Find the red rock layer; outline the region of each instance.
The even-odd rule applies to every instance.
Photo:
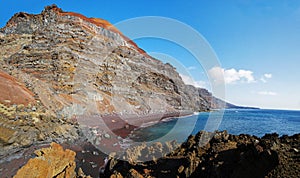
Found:
[[[19,82],[14,78],[6,73],[5,73],[2,71],[0,71],[0,103],[7,104],[7,105],[14,104],[21,104],[28,105],[29,103],[33,103],[35,100],[33,96],[35,95],[25,87],[25,85]]]

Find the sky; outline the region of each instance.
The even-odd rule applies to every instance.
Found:
[[[225,1],[217,0],[213,1],[199,0],[180,1],[176,0],[170,1],[153,0],[149,1],[134,0],[122,1],[83,1],[66,0],[62,1],[34,0],[29,1],[15,0],[1,0],[0,5],[0,27],[4,26],[11,16],[20,11],[37,14],[41,12],[46,5],[56,4],[65,11],[77,12],[89,17],[97,17],[105,19],[114,24],[129,19],[146,16],[155,16],[171,18],[181,22],[194,29],[205,38],[217,56],[221,65],[204,70],[195,57],[188,51],[181,46],[167,40],[151,38],[134,39],[136,43],[147,52],[165,62],[169,62],[176,67],[186,83],[210,89],[211,85],[207,75],[212,76],[217,81],[220,73],[224,75],[226,87],[225,100],[237,105],[274,109],[285,109],[300,110],[300,37],[300,1],[296,0],[245,0]]]

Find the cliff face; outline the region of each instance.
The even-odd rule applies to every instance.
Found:
[[[1,92],[0,97],[0,101],[7,104],[11,103],[18,104],[24,104],[26,105],[30,103],[34,103],[34,100],[33,93],[27,89],[24,85],[25,84],[21,84],[14,79],[14,78],[9,75],[5,73],[0,71],[0,90]]]
[[[149,56],[132,41],[127,38],[117,29],[107,21],[95,18],[88,18],[80,14],[69,12],[63,12],[58,6],[53,5],[45,8],[40,14],[34,15],[21,12],[14,15],[0,31],[0,129],[0,158],[13,148],[29,146],[37,142],[54,141],[58,142],[71,141],[78,139],[83,128],[79,128],[78,122],[95,126],[94,122],[102,129],[103,121],[112,131],[130,125],[138,126],[142,123],[176,115],[182,113],[186,114],[195,111],[203,111],[223,107],[226,103],[213,97],[207,90],[185,85],[174,67]],[[98,116],[103,116],[101,121]],[[115,117],[124,117],[120,119]]]
[[[0,159],[14,148],[26,147],[38,142],[46,142],[55,141],[60,143],[66,141],[74,141],[80,137],[80,129],[76,121],[85,123],[101,125],[105,119],[99,121],[98,116],[112,115],[106,124],[112,129],[122,128],[126,123],[139,125],[143,122],[153,121],[154,116],[156,120],[182,112],[203,111],[220,107],[222,104],[213,104],[212,95],[203,97],[199,89],[185,85],[174,67],[149,56],[132,41],[127,38],[117,29],[107,21],[95,18],[88,18],[80,14],[69,12],[64,12],[54,5],[45,8],[40,14],[34,15],[21,12],[14,15],[0,31],[0,128]],[[126,116],[127,120],[114,118],[121,115]],[[95,115],[98,120],[92,121]]]
[[[2,49],[0,55],[1,71],[6,72],[20,82],[25,83],[27,88],[33,93],[36,100],[40,101],[48,113],[68,117],[85,113],[92,114],[109,114],[113,113],[142,114],[188,110],[193,111],[201,111],[221,106],[212,103],[209,99],[201,97],[197,89],[191,86],[186,86],[177,72],[170,64],[165,64],[149,56],[133,42],[126,37],[108,22],[101,19],[89,18],[76,13],[64,12],[54,5],[45,8],[41,14],[35,15],[24,13],[15,14],[4,28],[0,29],[0,44]]]

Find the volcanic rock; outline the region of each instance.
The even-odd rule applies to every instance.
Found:
[[[56,6],[57,5],[48,6],[39,14],[30,14],[22,12],[15,14],[0,31],[0,87],[1,91],[0,96],[0,158],[13,148],[26,147],[38,142],[58,142],[71,141],[78,138],[80,133],[86,133],[80,131],[96,125],[102,129],[106,124],[112,130],[125,128],[132,129],[150,121],[157,121],[163,118],[190,114],[194,111],[203,111],[223,107],[225,102],[219,100],[214,104],[214,98],[206,89],[198,89],[192,86],[184,84],[179,74],[173,66],[162,62],[148,55],[134,43],[106,20],[95,18],[89,18],[77,13],[65,12]]]
[[[22,12],[15,14],[0,31],[0,133],[0,156],[1,164],[8,162],[21,150],[40,144],[54,141],[58,143],[70,142],[91,134],[89,126],[97,126],[101,134],[109,133],[110,141],[113,141],[113,133],[101,130],[106,124],[112,130],[126,127],[128,131],[150,121],[156,121],[166,117],[190,114],[194,111],[205,111],[218,108],[231,107],[221,100],[215,98],[206,89],[199,89],[189,85],[185,85],[175,68],[171,65],[160,61],[148,55],[134,43],[106,20],[95,18],[89,18],[77,13],[65,12],[55,5],[48,6],[39,14],[30,14]],[[158,145],[151,147],[155,160],[162,155],[161,150],[165,148]],[[189,174],[187,168],[189,164],[187,162],[182,173]],[[174,148],[172,144],[164,149]],[[133,161],[138,158],[131,154]],[[101,144],[98,138],[96,143]],[[99,136],[98,132],[93,136]],[[85,130],[90,133],[85,134]]]
[[[55,5],[48,6],[39,14],[35,15],[22,12],[15,14],[0,31],[0,87],[1,91],[0,96],[0,130],[6,133],[0,135],[0,144],[14,146],[28,146],[37,141],[54,141],[61,142],[67,139],[72,140],[78,137],[77,129],[72,122],[78,122],[82,125],[104,126],[109,125],[110,129],[131,128],[153,120],[157,121],[165,117],[176,116],[190,114],[194,111],[206,111],[212,109],[226,107],[225,102],[215,99],[206,89],[198,89],[192,86],[184,84],[179,74],[173,66],[155,59],[147,54],[106,20],[95,18],[89,18],[77,13],[65,12]],[[107,116],[113,116],[107,121],[100,119]],[[24,139],[21,143],[20,138]]]
[[[67,149],[65,150],[59,145],[55,143],[51,143],[51,147],[49,148],[43,148],[39,150],[38,149],[35,153],[37,157],[29,160],[28,163],[21,168],[14,177],[15,178],[29,178],[48,177],[50,178],[55,177],[60,178],[58,177],[65,178],[72,178],[76,176],[75,169],[76,165],[75,160],[75,152],[72,151]]]
[[[299,148],[300,138],[300,133],[293,136],[284,136],[280,137],[276,134],[270,134],[260,138],[253,136],[241,134],[242,135],[230,135],[225,131],[221,132],[211,133],[201,131],[194,136],[191,136],[175,150],[165,155],[146,162],[140,161],[148,155],[158,155],[154,152],[151,152],[152,149],[143,149],[147,146],[138,146],[135,148],[130,148],[130,155],[136,155],[135,160],[129,159],[133,156],[121,157],[126,160],[118,160],[118,158],[111,158],[108,163],[104,172],[103,177],[108,177],[111,175],[120,175],[124,177],[131,177],[132,173],[139,177],[196,177],[214,177],[212,178],[224,177],[297,177],[300,171],[299,156],[299,152],[295,152],[293,148]],[[212,136],[210,141],[204,145],[200,143],[208,135]],[[135,149],[136,153],[132,153]],[[153,147],[158,144],[156,143]]]
[[[27,89],[22,93],[26,94],[28,102],[32,100],[32,94],[41,101],[47,112],[60,116],[70,117],[75,115],[90,114],[110,114],[114,113],[127,114],[142,114],[188,110],[193,111],[199,111],[222,107],[223,103],[212,104],[211,96],[202,97],[200,92],[194,87],[185,85],[175,68],[149,56],[134,43],[107,21],[95,18],[89,18],[73,12],[65,12],[54,5],[45,8],[41,14],[34,15],[21,12],[14,15],[0,31],[1,43],[0,61],[2,70],[26,85]],[[4,95],[9,96],[9,93]]]

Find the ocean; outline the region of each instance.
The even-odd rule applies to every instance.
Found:
[[[272,133],[276,132],[280,135],[292,135],[300,132],[300,111],[284,110],[253,109],[228,109],[228,110],[208,112],[204,112],[180,118],[175,118],[164,121],[151,126],[135,130],[131,135],[131,139],[137,142],[148,142],[177,140],[179,142],[185,141],[190,134],[195,134],[201,130],[211,131],[218,130],[227,130],[231,134],[247,134],[254,135],[261,137],[267,133]]]

